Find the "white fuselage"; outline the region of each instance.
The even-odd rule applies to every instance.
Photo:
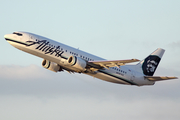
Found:
[[[5,35],[6,40],[13,46],[21,50],[29,53],[42,58],[58,64],[67,70],[77,72],[76,68],[73,67],[66,64],[67,59],[71,56],[81,57],[80,58],[86,61],[89,61],[106,60],[104,59],[96,56],[85,52],[78,49],[76,49],[66,45],[47,38],[37,35],[31,33],[23,32],[19,32],[23,35],[11,34],[9,34]],[[133,85],[141,86],[144,85],[152,85],[155,83],[152,81],[150,81],[144,78],[144,75],[141,73],[136,71],[135,68],[133,69],[132,65],[123,65],[125,66],[115,67],[110,67],[109,69],[103,68],[105,69],[100,69],[96,71],[92,72],[88,71],[89,72],[82,72],[85,74],[107,81],[115,83]]]

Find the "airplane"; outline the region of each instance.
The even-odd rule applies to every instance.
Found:
[[[159,81],[173,79],[178,79],[177,77],[157,76],[153,76],[163,55],[165,51],[164,49],[160,48],[157,49],[143,60],[134,59],[120,60],[106,60],[102,58],[88,53],[80,50],[58,42],[42,36],[27,32],[14,32],[11,34],[6,34],[4,37],[6,41],[16,48],[23,51],[39,57],[43,58],[42,65],[45,68],[54,72],[61,72],[65,70],[71,73],[81,73],[89,75],[99,79],[114,83],[128,85],[142,86],[145,85],[154,85],[156,81]],[[137,64],[129,64],[127,63],[138,62]]]

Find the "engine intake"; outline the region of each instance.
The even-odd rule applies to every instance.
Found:
[[[87,64],[85,60],[84,60],[79,57],[74,56],[70,56],[68,59],[68,64],[69,64],[73,67],[79,70],[80,71],[85,71],[85,68]]]
[[[42,62],[42,66],[45,68],[54,72],[63,71],[61,66],[60,66],[56,63],[48,61],[50,60],[45,60],[45,58]]]

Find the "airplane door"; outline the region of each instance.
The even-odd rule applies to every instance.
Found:
[[[135,72],[133,71],[131,71],[131,81],[133,82],[135,79]]]

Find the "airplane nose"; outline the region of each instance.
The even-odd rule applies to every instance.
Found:
[[[8,39],[9,38],[9,34],[7,34],[3,36],[5,37],[3,38]]]
[[[14,38],[15,37],[11,34],[8,34],[4,35],[5,40],[10,44],[14,46],[14,42],[12,42]]]

